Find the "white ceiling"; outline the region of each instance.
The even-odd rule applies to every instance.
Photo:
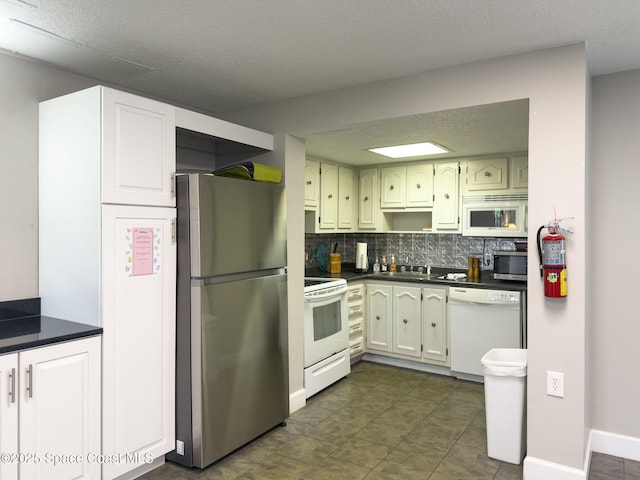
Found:
[[[4,0],[0,0],[0,44],[5,53],[33,57],[129,89],[214,113],[257,104],[414,74],[434,69],[579,42],[586,42],[591,74],[596,75],[640,68],[640,0],[123,0]],[[68,51],[55,57],[46,44],[65,43]],[[25,43],[35,34],[45,44],[39,52]],[[417,117],[409,127],[396,122],[395,129],[415,129]],[[445,139],[429,138],[453,148]],[[453,114],[442,114],[445,121],[454,119]],[[373,123],[366,128],[381,128]]]

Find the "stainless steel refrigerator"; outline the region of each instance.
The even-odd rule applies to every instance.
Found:
[[[284,186],[273,184],[241,180],[204,174],[186,174],[177,176],[177,214],[178,264],[177,281],[176,450],[167,455],[168,459],[187,466],[203,468],[283,422],[289,414],[287,329],[286,223]]]

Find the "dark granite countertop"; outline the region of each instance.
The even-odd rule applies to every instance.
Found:
[[[340,273],[328,273],[323,271],[316,267],[309,267],[305,269],[305,276],[310,277],[333,278],[343,278],[349,282],[361,280],[372,280],[402,282],[448,286],[517,291],[527,291],[527,282],[523,281],[517,281],[497,280],[493,278],[493,272],[487,271],[481,272],[480,279],[472,280],[467,279],[455,280],[438,279],[437,277],[450,273],[466,273],[467,270],[433,267],[431,276],[421,275],[404,275],[400,272],[396,275],[389,273],[385,273],[373,274],[370,267],[367,272],[356,272],[355,264],[342,263]]]
[[[40,299],[28,299],[6,302],[0,302],[0,354],[7,353],[40,346],[102,334],[103,328],[51,317],[40,315]]]

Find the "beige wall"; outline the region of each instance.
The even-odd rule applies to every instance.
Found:
[[[530,191],[530,243],[534,245],[537,226],[551,219],[556,206],[560,215],[576,217],[571,223],[577,233],[568,242],[571,271],[569,298],[553,302],[543,298],[541,281],[533,275],[529,287],[529,354],[528,403],[529,413],[528,456],[578,469],[584,468],[586,442],[585,373],[586,341],[585,295],[586,233],[585,203],[586,187],[586,101],[588,82],[585,50],[583,44],[565,47],[435,71],[400,79],[361,86],[228,113],[226,118],[282,136],[292,132],[297,133],[332,130],[360,122],[522,98],[530,98]],[[547,370],[565,372],[566,396],[563,400],[545,395]],[[302,343],[291,345],[290,356],[292,392],[302,387]],[[303,210],[303,182],[287,175],[289,203]],[[302,272],[296,264],[303,261],[302,243],[289,260],[291,281],[302,286]],[[289,323],[302,322],[303,299],[301,295],[290,298]],[[289,222],[290,243],[302,238],[303,225]],[[305,158],[301,154],[286,157],[287,170],[298,169]],[[534,250],[530,254],[531,265],[538,264]]]
[[[637,210],[640,179],[640,144],[637,139],[640,128],[640,70],[596,77],[593,81],[592,167],[592,193],[590,217],[593,223],[591,253],[591,274],[593,298],[591,374],[592,378],[591,421],[594,429],[640,438],[640,383],[636,369],[640,363],[640,324],[637,305],[638,293],[635,270],[640,264],[640,223]]]

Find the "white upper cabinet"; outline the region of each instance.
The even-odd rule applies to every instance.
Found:
[[[338,166],[324,163],[321,166],[320,202],[320,229],[336,229],[338,220]]]
[[[338,192],[339,196],[338,205],[338,229],[351,229],[354,223],[353,220],[355,213],[355,205],[354,172],[352,168],[342,166],[338,166]]]
[[[380,208],[404,208],[406,205],[406,166],[400,166],[398,167],[384,167],[380,169]]]
[[[459,184],[459,166],[458,162],[442,162],[436,164],[436,173],[434,185],[435,194],[434,209],[434,230],[454,232],[461,230],[459,211],[460,209]]]
[[[518,156],[510,158],[510,187],[514,189],[528,189],[528,156]]]
[[[434,177],[435,171],[433,163],[419,163],[406,166],[406,206],[409,208],[415,207],[419,208],[424,207],[432,207],[434,198]]]
[[[508,188],[508,158],[497,158],[493,159],[469,160],[467,166],[467,174],[466,191],[472,191],[499,190],[504,190]]]
[[[320,163],[312,160],[305,160],[305,207],[317,208],[318,202],[320,182]]]
[[[166,104],[99,86],[102,96],[102,203],[175,206],[174,185],[176,151],[175,108]]]
[[[376,229],[378,225],[377,218],[379,209],[378,200],[378,172],[377,168],[366,168],[359,171],[359,180],[358,227],[361,229]]]

